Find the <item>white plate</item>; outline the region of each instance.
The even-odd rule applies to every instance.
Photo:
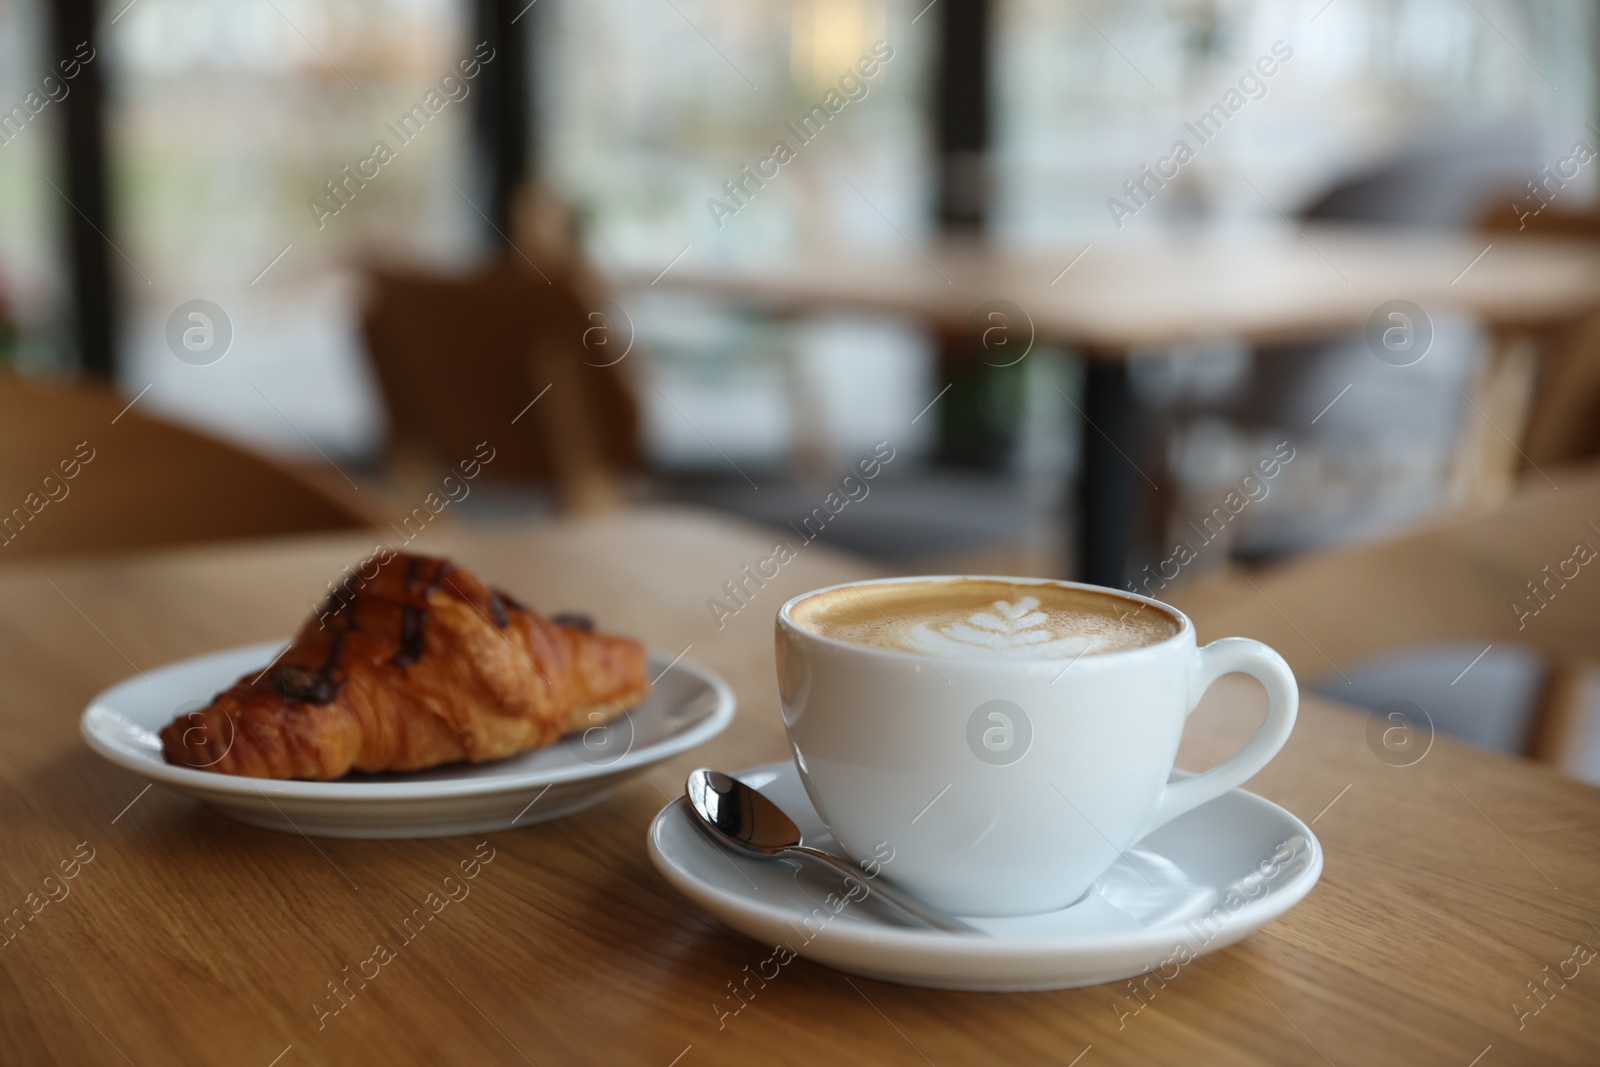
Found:
[[[651,654],[648,668],[656,679],[647,702],[616,721],[588,750],[579,735],[569,735],[554,745],[489,763],[448,765],[415,772],[352,775],[328,782],[248,778],[171,765],[163,760],[157,731],[179,715],[200,708],[250,670],[266,667],[285,645],[274,641],[215,653],[174,663],[117,684],[95,697],[81,716],[80,729],[91,747],[103,757],[152,781],[199,799],[230,818],[260,827],[334,837],[371,838],[420,838],[501,830],[559,817],[600,802],[627,779],[720,733],[734,717],[736,699],[724,681],[704,667]]]
[[[833,908],[844,899],[845,883],[816,862],[746,858],[712,842],[697,826],[681,797],[660,811],[647,834],[651,858],[671,883],[705,910],[764,945],[780,947],[838,969],[884,981],[941,988],[994,991],[1035,990],[1093,985],[1158,970],[1164,981],[1175,980],[1188,960],[1237,942],[1302,900],[1318,880],[1324,863],[1320,844],[1306,825],[1275,803],[1236,789],[1170,822],[1129,849],[1080,902],[1058,912],[1019,918],[968,918],[984,935],[958,935],[905,926],[870,898]],[[810,803],[791,761],[757,767],[734,776],[778,802],[800,827],[806,843],[838,854],[837,847]],[[777,951],[768,958],[775,967],[788,960]],[[892,877],[892,859],[883,867],[883,876]]]

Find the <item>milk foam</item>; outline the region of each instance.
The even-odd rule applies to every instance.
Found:
[[[1036,597],[1026,596],[1013,603],[1002,600],[993,603],[990,610],[974,612],[965,619],[941,626],[920,622],[905,633],[905,642],[913,650],[930,656],[1035,659],[1069,658],[1095,651],[1107,644],[1103,636],[1079,634],[1062,636],[1052,632],[1049,615],[1039,610],[1040,602]]]
[[[1179,622],[1166,611],[1110,593],[1048,584],[974,578],[884,583],[830,590],[802,600],[791,609],[791,620],[803,628],[837,640],[941,658],[973,658],[1011,660],[1074,660],[1080,656],[1138,648],[1162,641],[1180,631]]]

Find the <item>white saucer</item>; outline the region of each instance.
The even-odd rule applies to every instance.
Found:
[[[651,654],[648,668],[655,679],[648,701],[611,724],[586,747],[582,735],[569,735],[555,745],[490,763],[449,765],[416,772],[350,775],[332,782],[254,779],[171,765],[164,761],[156,732],[181,714],[201,708],[248,671],[266,667],[285,646],[281,641],[232,649],[174,663],[121,682],[96,696],[83,713],[79,729],[99,755],[156,783],[201,800],[224,815],[258,827],[333,837],[366,838],[420,838],[503,830],[563,816],[601,801],[629,778],[720,733],[734,717],[736,699],[724,681],[704,667]]]
[[[1319,878],[1324,863],[1320,844],[1306,825],[1276,804],[1242,790],[1235,790],[1174,820],[1131,847],[1079,903],[1055,913],[1019,918],[973,918],[965,920],[989,936],[951,934],[906,926],[869,898],[832,910],[845,892],[844,880],[817,862],[749,859],[714,843],[695,825],[682,797],[661,810],[647,835],[652,860],[671,883],[701,907],[752,938],[850,973],[902,984],[966,990],[1007,991],[1065,988],[1113,981],[1157,969],[1170,981],[1188,959],[1223,948],[1247,936],[1303,899]],[[800,827],[807,844],[839,853],[809,801],[791,761],[752,768],[735,776],[778,802]]]

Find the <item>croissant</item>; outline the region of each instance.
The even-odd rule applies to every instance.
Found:
[[[335,780],[350,771],[409,771],[456,761],[482,762],[550,744],[568,730],[600,724],[643,702],[649,689],[644,648],[632,639],[593,631],[587,619],[575,616],[544,617],[444,559],[390,552],[372,578],[350,577],[270,668],[244,676],[200,711],[180,716],[159,732],[167,763],[256,778]]]

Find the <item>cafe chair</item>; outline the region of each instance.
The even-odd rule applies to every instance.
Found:
[[[1504,453],[1516,454],[1461,398],[1468,396],[1514,439],[1526,416],[1520,373],[1529,357],[1515,337],[1487,336],[1475,322],[1432,308],[1432,344],[1426,359],[1401,374],[1377,361],[1362,334],[1260,346],[1232,397],[1190,413],[1183,443],[1209,428],[1193,416],[1208,413],[1242,440],[1292,438],[1302,457],[1293,479],[1305,502],[1287,509],[1287,494],[1263,508],[1274,521],[1241,528],[1235,551],[1242,557],[1277,557],[1330,547],[1346,539],[1393,532],[1423,518],[1464,505],[1490,505],[1503,501],[1514,480]],[[1338,176],[1294,213],[1306,224],[1416,232],[1469,230],[1492,198],[1514,176],[1536,169],[1541,145],[1526,126],[1498,123],[1475,129],[1424,132],[1355,170]],[[1164,514],[1166,526],[1181,529],[1190,509],[1211,499],[1217,486],[1191,478],[1160,478],[1182,485],[1184,498]],[[1331,406],[1327,401],[1353,386],[1351,398]],[[1222,464],[1215,476],[1231,479],[1232,464]],[[1486,341],[1492,350],[1486,360],[1478,355]]]
[[[1520,418],[1526,427],[1520,453],[1506,456],[1502,465],[1518,471],[1521,478],[1537,477],[1537,467],[1575,463],[1600,456],[1600,336],[1600,309],[1580,320],[1524,338],[1525,346],[1541,356],[1522,371],[1525,379],[1517,388],[1526,406]],[[1512,189],[1499,199],[1482,220],[1481,229],[1495,241],[1511,241],[1523,236],[1579,241],[1600,246],[1600,211],[1582,211],[1562,206],[1559,199],[1537,211],[1538,201],[1525,190]]]
[[[1152,591],[1192,616],[1202,641],[1233,634],[1258,638],[1279,650],[1302,681],[1333,679],[1323,691],[1336,696],[1341,674],[1381,657],[1442,642],[1533,650],[1543,662],[1544,674],[1523,749],[1532,758],[1571,769],[1585,728],[1595,666],[1600,649],[1600,466],[1547,470],[1559,490],[1539,478],[1525,481],[1508,503],[1491,511],[1453,516],[1393,539],[1330,550],[1265,570],[1202,578],[1187,586]]]
[[[639,413],[625,372],[612,353],[627,350],[629,327],[607,309],[594,306],[562,279],[549,280],[515,257],[471,274],[448,275],[401,267],[378,266],[369,270],[369,297],[363,318],[366,345],[390,422],[388,462],[400,482],[407,468],[453,469],[485,448],[495,457],[482,468],[492,481],[555,488],[558,504],[575,513],[602,510],[621,500],[623,477],[639,463]]]
[[[288,468],[240,447],[146,413],[109,389],[81,384],[51,384],[0,373],[0,563],[49,556],[104,552],[306,532],[361,529],[373,525],[361,503],[307,480]]]

